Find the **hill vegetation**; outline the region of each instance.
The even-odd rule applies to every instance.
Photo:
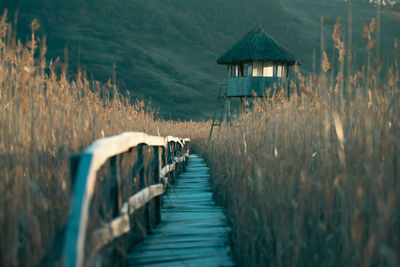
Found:
[[[313,72],[313,50],[316,49],[315,62],[319,62],[320,32],[320,17],[324,17],[325,50],[332,51],[331,32],[338,17],[344,23],[347,19],[346,11],[347,5],[344,1],[290,0],[277,1],[269,0],[232,1],[214,0],[167,0],[144,1],[134,0],[83,0],[62,1],[58,0],[7,0],[1,2],[0,7],[8,8],[12,17],[20,4],[18,27],[19,36],[29,38],[30,34],[29,23],[37,17],[41,26],[39,30],[41,35],[46,34],[48,39],[48,54],[51,59],[61,56],[62,61],[69,63],[68,68],[74,73],[79,65],[81,69],[86,69],[90,78],[92,73],[96,79],[105,83],[116,71],[119,88],[125,96],[129,89],[131,97],[150,100],[163,118],[184,119],[194,119],[211,118],[215,108],[218,85],[225,82],[226,76],[225,66],[216,65],[216,59],[257,24],[261,24],[275,39],[289,48],[301,61],[302,73]],[[353,0],[353,48],[356,54],[354,63],[359,66],[367,60],[360,54],[365,44],[362,34],[362,26],[376,15],[376,9],[366,0]],[[397,22],[388,12],[383,10],[381,22],[381,37],[382,57],[391,57],[392,37],[398,34]],[[68,53],[63,53],[66,46]]]

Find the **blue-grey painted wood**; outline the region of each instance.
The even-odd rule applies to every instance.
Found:
[[[283,82],[281,78],[275,77],[230,77],[227,82],[227,96],[229,97],[252,96],[256,93],[256,96],[273,96],[274,92],[274,85],[275,83],[279,90]]]
[[[79,237],[79,233],[81,229],[80,221],[82,213],[87,213],[89,207],[89,203],[84,202],[86,187],[86,174],[90,172],[92,158],[92,154],[82,154],[80,158],[76,181],[75,180],[74,196],[71,205],[72,206],[71,211],[69,222],[67,226],[66,233],[65,241],[64,266],[72,267],[78,264],[78,250],[84,250],[83,244],[78,241]],[[84,225],[85,229],[86,231],[86,225]]]
[[[162,203],[162,221],[146,239],[140,244],[133,248],[133,250],[126,258],[126,263],[130,266],[154,266],[158,267],[165,266],[234,266],[231,256],[228,238],[230,230],[225,216],[221,207],[216,205],[213,199],[211,189],[209,182],[209,170],[203,159],[195,155],[190,155],[186,171],[179,176],[172,188],[168,189],[168,194],[163,196]]]

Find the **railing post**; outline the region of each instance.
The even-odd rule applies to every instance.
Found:
[[[66,230],[64,245],[64,266],[82,266],[84,262],[84,254],[86,234],[88,218],[89,201],[85,201],[84,194],[83,192],[86,190],[86,185],[87,179],[86,175],[89,171],[92,158],[92,154],[81,154],[79,162],[79,166],[76,173],[76,177],[69,217],[69,221]]]
[[[138,148],[138,158],[137,163],[138,161],[138,166],[140,166],[139,177],[140,190],[141,188],[142,190],[145,186],[144,176],[144,172],[143,161],[144,161],[143,154],[143,145],[139,145]]]
[[[168,142],[167,146],[166,165],[168,165],[172,164],[171,155],[172,154],[171,151],[171,142]],[[170,183],[172,178],[171,173],[172,172],[168,172],[168,182]]]
[[[184,158],[183,159],[183,161],[181,163],[181,169],[182,173],[184,170],[185,160],[184,153],[184,149],[185,143],[182,143],[182,146],[180,146],[180,157]]]
[[[147,187],[147,181],[145,174],[146,174],[144,165],[143,146],[144,145],[139,145],[138,148],[138,160],[141,164],[138,165],[142,167],[139,173],[140,190],[141,190]],[[144,208],[144,218],[145,222],[146,230],[149,231],[151,227],[150,226],[150,217],[148,204],[146,204]]]
[[[154,147],[154,156],[155,160],[154,173],[155,184],[159,184],[160,182],[160,174],[162,167],[163,162],[162,161],[162,151],[161,147]],[[155,202],[155,222],[156,224],[160,223],[161,219],[161,196],[157,196],[155,199],[154,204]]]
[[[175,141],[173,144],[173,154],[172,159],[174,163],[175,161],[176,156],[177,158],[177,144]],[[179,164],[175,163],[175,170],[173,172],[174,180],[174,182],[177,176],[177,173],[178,165]]]
[[[110,167],[111,171],[112,187],[111,191],[112,193],[112,199],[114,203],[113,206],[113,212],[112,216],[113,218],[117,217],[120,213],[122,206],[122,197],[121,186],[122,182],[121,179],[120,156],[114,156],[110,158]],[[117,160],[119,164],[117,165]]]
[[[181,149],[182,147],[178,142],[177,147],[177,157],[180,158],[182,157],[181,153]],[[178,175],[182,170],[182,162],[179,162],[177,172]]]

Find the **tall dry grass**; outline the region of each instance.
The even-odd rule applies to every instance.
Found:
[[[71,192],[69,157],[72,153],[79,153],[91,142],[96,139],[121,133],[125,131],[139,131],[157,135],[182,135],[189,136],[189,131],[182,129],[196,128],[197,122],[188,122],[174,123],[155,119],[155,114],[141,102],[130,103],[129,98],[119,95],[113,82],[103,85],[98,82],[86,79],[84,73],[79,73],[73,78],[66,77],[64,70],[58,75],[55,69],[64,69],[63,63],[59,60],[46,60],[46,41],[34,33],[40,26],[36,20],[31,23],[32,33],[30,43],[23,44],[17,40],[11,24],[7,20],[7,11],[0,20],[0,207],[0,266],[29,266],[38,264],[46,254],[58,230],[65,224],[68,214]]]
[[[347,58],[340,23],[336,24],[333,35],[336,50],[334,57],[338,65],[333,68],[333,57],[329,57],[323,51],[321,74],[304,77],[296,70],[296,80],[291,87],[301,92],[301,96],[295,94],[289,99],[278,96],[272,99],[256,101],[253,108],[240,116],[231,126],[227,125],[216,131],[211,143],[200,148],[211,169],[214,190],[226,207],[233,227],[232,240],[235,259],[240,266],[398,266],[400,261],[400,90],[398,60],[398,40],[395,41],[393,60],[387,63],[387,73],[380,75],[382,63],[372,51],[376,41],[374,33],[375,21],[365,28],[368,65],[361,70],[345,77],[344,63]]]

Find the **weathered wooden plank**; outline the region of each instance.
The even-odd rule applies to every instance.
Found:
[[[101,249],[115,239],[128,232],[131,230],[130,225],[130,223],[129,214],[125,214],[121,216],[116,218],[110,223],[99,229],[94,232],[93,237],[94,241],[93,244],[95,244],[95,250],[99,250]]]
[[[207,248],[211,244],[211,248],[216,247],[226,247],[225,243],[218,240],[214,242],[210,242],[204,243],[204,239],[201,239],[195,240],[191,238],[186,241],[184,240],[177,241],[175,240],[170,240],[170,242],[161,242],[158,244],[155,243],[151,246],[144,246],[135,248],[135,252],[146,251],[156,251],[172,249],[177,249],[196,248],[200,249],[205,247]]]
[[[275,92],[274,91],[274,85],[278,86],[277,87],[277,91],[279,91],[283,83],[282,79],[277,77],[230,77],[227,82],[227,96],[237,97],[240,96],[244,96],[253,97],[254,93],[258,96],[264,96],[271,97],[278,92]]]
[[[138,193],[129,198],[128,202],[129,204],[129,213],[133,213],[136,210],[142,207],[149,201],[155,197],[160,195],[164,193],[165,189],[163,185],[161,184],[156,184],[158,185],[153,185],[146,188],[142,190]]]
[[[183,157],[175,157],[175,162],[178,163],[184,162],[186,160],[186,156],[181,156]]]
[[[64,265],[69,267],[76,266],[82,266],[83,260],[83,255],[85,239],[85,234],[79,234],[82,233],[86,233],[88,217],[88,211],[91,197],[93,193],[95,180],[95,172],[94,168],[91,164],[93,158],[91,154],[82,154],[80,160],[77,175],[75,182],[75,188],[71,206],[70,217],[67,227],[64,246],[64,254],[65,260]]]
[[[183,139],[171,136],[167,136],[166,139],[167,142],[171,142],[178,143],[182,146],[184,145],[183,140],[182,142]]]
[[[161,169],[160,176],[160,178],[166,177],[168,173],[169,173],[175,170],[175,164],[176,166],[175,161],[174,163],[167,165]]]
[[[183,249],[177,250],[173,248],[164,250],[156,251],[152,251],[150,250],[142,252],[142,257],[138,258],[132,257],[127,261],[135,264],[135,266],[142,265],[147,265],[158,266],[158,264],[162,264],[167,262],[172,263],[181,263],[181,266],[194,266],[193,262],[197,260],[202,259],[201,266],[224,266],[229,265],[228,261],[222,258],[222,260],[220,255],[229,253],[229,249],[225,246],[226,247],[212,247],[190,248]],[[208,264],[205,263],[208,261]],[[196,261],[196,265],[198,264]]]
[[[136,194],[130,197],[128,202],[124,204],[124,208],[122,210],[122,215],[116,218],[109,223],[94,232],[94,237],[95,241],[94,244],[96,244],[95,250],[98,250],[108,244],[114,239],[130,231],[129,215],[133,213],[142,207],[152,199],[157,196],[163,194],[165,190],[162,184],[153,185],[143,189]]]
[[[138,146],[140,144],[145,144],[149,146],[166,146],[166,142],[167,138],[155,136],[150,136],[146,134],[142,133],[125,133],[120,135],[102,139],[96,141],[84,151],[85,154],[92,154],[95,160],[92,163],[95,170],[98,170],[104,163],[107,159],[111,157],[128,151],[130,148]]]

